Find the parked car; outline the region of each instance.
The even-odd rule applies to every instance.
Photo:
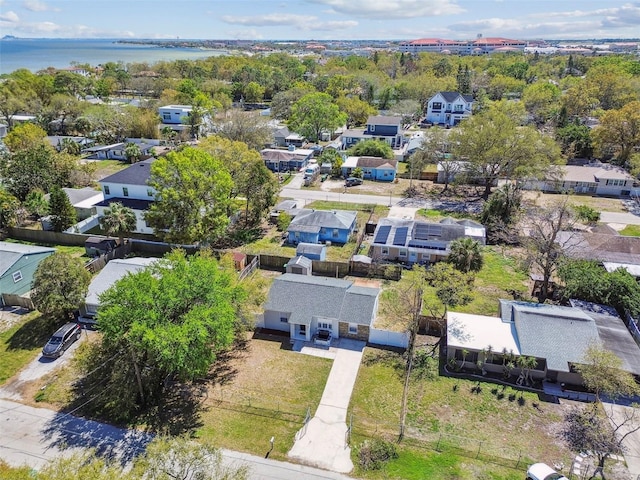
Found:
[[[553,469],[547,465],[543,463],[538,463],[531,465],[527,471],[527,480],[568,480],[565,476],[557,472]]]
[[[363,181],[361,178],[353,177],[348,177],[345,181],[345,186],[348,187],[358,185],[362,185]]]
[[[81,334],[81,326],[77,323],[67,323],[58,329],[44,346],[42,352],[42,356],[50,358],[58,358],[68,349],[70,345],[80,338]]]

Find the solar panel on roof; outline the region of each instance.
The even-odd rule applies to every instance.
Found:
[[[440,237],[442,234],[442,225],[428,224],[415,224],[415,231],[413,237],[416,239],[426,240],[430,237]]]
[[[383,244],[387,242],[388,237],[391,230],[391,226],[389,225],[384,225],[379,228],[374,240],[374,243]]]
[[[408,231],[408,227],[400,227],[396,229],[396,231],[394,237],[393,245],[400,245],[404,246],[406,242]]]

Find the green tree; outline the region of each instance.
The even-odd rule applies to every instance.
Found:
[[[593,148],[591,138],[591,129],[587,126],[576,122],[572,122],[563,127],[556,129],[556,139],[560,142],[563,153],[569,157],[590,158],[593,153]]]
[[[59,232],[66,230],[75,224],[77,220],[77,216],[76,211],[69,199],[67,194],[60,187],[54,187],[50,194],[49,207],[51,222],[54,231]]]
[[[361,125],[365,124],[369,116],[377,114],[377,110],[367,102],[364,101],[356,97],[350,97],[342,96],[337,99],[336,102],[340,110],[347,115],[346,124],[349,129],[357,125]]]
[[[14,226],[17,222],[17,213],[20,206],[19,200],[5,189],[4,187],[0,186],[0,230],[4,230],[8,227]]]
[[[317,142],[321,137],[323,132],[332,133],[337,128],[345,124],[347,119],[347,115],[341,112],[330,95],[323,93],[309,93],[293,104],[291,111],[291,115],[288,122],[289,127],[313,142]]]
[[[426,270],[425,277],[429,286],[434,289],[435,296],[444,308],[442,315],[438,315],[434,305],[427,304],[426,308],[430,310],[433,316],[446,319],[447,313],[449,309],[468,304],[473,299],[472,294],[473,278],[467,273],[456,268],[453,264],[445,262],[440,262],[431,266]]]
[[[562,93],[559,87],[547,81],[542,81],[526,86],[523,92],[522,100],[528,112],[532,114],[537,123],[542,124],[551,119],[554,115],[558,108],[558,104]]]
[[[452,241],[450,244],[450,252],[447,258],[447,262],[452,264],[458,270],[464,273],[478,272],[482,269],[484,262],[482,254],[482,247],[479,242],[468,237],[463,237]]]
[[[263,100],[266,88],[256,82],[250,82],[244,86],[243,93],[245,101],[251,103],[261,102]]]
[[[73,313],[84,303],[91,277],[88,271],[84,267],[80,259],[71,256],[65,253],[57,252],[40,262],[34,274],[31,298],[36,308],[45,316],[56,321],[67,321],[73,318]]]
[[[517,181],[532,178],[541,178],[548,170],[550,165],[560,163],[560,151],[553,139],[541,134],[531,127],[521,127],[503,111],[493,108],[478,113],[464,121],[450,136],[450,142],[457,157],[467,159],[466,174],[484,186],[483,198],[487,199],[493,186],[500,177]]]
[[[242,326],[238,313],[246,299],[245,290],[232,270],[223,268],[206,249],[188,257],[182,250],[175,250],[164,259],[144,270],[121,279],[100,297],[101,305],[97,318],[98,325],[103,334],[101,347],[108,356],[118,351],[124,354],[120,361],[106,366],[102,376],[106,381],[105,389],[112,389],[112,395],[98,400],[109,414],[118,418],[129,418],[140,405],[152,405],[161,399],[165,388],[164,380],[170,377],[182,381],[188,381],[205,375],[219,354],[232,346],[235,332]]]
[[[119,239],[119,245],[124,245],[124,236],[136,229],[137,219],[135,212],[130,208],[123,205],[123,203],[115,202],[110,204],[110,206],[104,210],[103,215],[99,218],[100,228],[108,235],[117,235]]]
[[[38,126],[32,123],[25,123],[16,126],[9,132],[3,140],[3,142],[9,149],[13,153],[23,150],[28,150],[42,146],[48,145],[46,138],[47,134],[45,130]]]
[[[24,205],[29,213],[39,219],[41,217],[47,214],[49,210],[49,205],[47,200],[46,200],[44,191],[37,189],[30,191],[25,200]]]
[[[411,188],[415,175],[419,177],[425,166],[430,164],[439,166],[444,175],[444,188],[442,192],[447,191],[451,179],[460,169],[460,162],[455,159],[452,155],[447,155],[450,149],[448,135],[448,130],[434,127],[428,131],[424,137],[420,146],[408,159],[410,170],[410,186]]]
[[[273,98],[270,106],[271,110],[271,116],[274,118],[284,120],[288,120],[291,114],[291,109],[293,105],[304,96],[309,93],[311,93],[315,90],[313,86],[305,83],[299,83],[289,90],[278,92]]]
[[[492,243],[501,243],[514,244],[519,242],[519,236],[515,226],[519,219],[521,211],[522,195],[521,189],[516,185],[512,183],[506,183],[492,193],[484,204],[480,216],[480,222],[485,226],[487,234],[488,241]]]
[[[171,152],[166,157],[157,159],[152,165],[149,185],[156,190],[156,201],[152,204],[145,217],[147,222],[155,231],[158,236],[171,243],[189,244],[199,242],[209,243],[217,240],[224,232],[229,222],[228,213],[233,182],[230,175],[220,160],[201,150],[189,147],[179,152]]]
[[[141,150],[138,144],[130,142],[125,145],[125,156],[128,162],[132,164],[141,160],[142,154]]]
[[[600,124],[592,131],[593,139],[596,150],[600,156],[609,157],[614,156],[620,165],[626,166],[631,156],[640,146],[640,101],[635,101],[627,104],[618,110],[610,110],[604,113],[600,120]]]
[[[388,159],[394,159],[394,154],[392,148],[385,140],[366,139],[368,140],[359,141],[347,151],[347,154],[351,156],[365,156],[378,157]]]
[[[273,133],[267,119],[261,116],[256,112],[245,112],[235,109],[226,113],[224,117],[216,121],[217,135],[236,142],[243,142],[247,144],[249,148],[259,150],[263,148],[267,145],[273,143]]]

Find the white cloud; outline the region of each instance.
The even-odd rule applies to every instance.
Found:
[[[19,18],[17,14],[13,11],[9,11],[3,14],[0,14],[0,22],[5,23],[17,23],[19,22]]]
[[[354,27],[358,25],[357,21],[350,20],[340,21],[321,21],[315,16],[310,15],[288,14],[269,14],[257,16],[222,16],[221,20],[229,24],[234,24],[248,26],[263,27],[286,26],[300,30],[327,31],[340,30]]]
[[[306,0],[312,3],[322,4],[331,7],[335,12],[361,18],[391,19],[425,17],[459,14],[466,11],[456,3],[456,0]]]
[[[24,0],[22,4],[25,9],[35,12],[50,11],[59,11],[59,9],[48,5],[44,2],[39,0]]]

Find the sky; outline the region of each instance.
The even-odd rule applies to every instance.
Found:
[[[287,0],[0,0],[0,36],[9,35],[26,38],[91,38],[198,39],[291,40],[361,39],[406,40],[421,38],[472,39],[481,34],[485,37],[503,37],[517,39],[567,39],[640,38],[640,1],[598,0]]]

